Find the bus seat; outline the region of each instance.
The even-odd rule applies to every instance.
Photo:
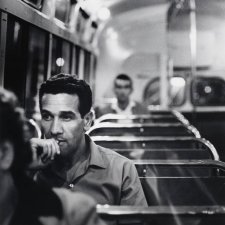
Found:
[[[108,148],[120,150],[120,149],[125,151],[126,149],[130,150],[134,149],[143,150],[148,150],[146,151],[154,150],[158,149],[168,151],[173,149],[174,151],[183,150],[181,151],[196,150],[206,150],[211,154],[211,158],[219,161],[219,157],[217,152],[213,145],[208,141],[202,138],[182,137],[121,137],[117,136],[113,137],[99,136],[95,136],[91,138],[95,143],[101,146]],[[198,154],[204,154],[202,152]]]
[[[225,163],[220,161],[212,160],[135,160],[133,161],[136,167],[139,177],[202,177],[217,176],[223,174],[224,174],[225,168]]]
[[[177,123],[181,122],[179,119],[172,115],[128,115],[110,114],[106,114],[102,116],[95,120],[95,124],[104,122],[123,123],[126,121],[129,121],[129,123],[142,123],[140,124],[149,123]]]
[[[212,155],[208,150],[200,149],[166,149],[168,150],[162,149],[115,149],[116,152],[130,159],[138,160],[139,159],[159,159],[157,160],[164,159],[213,159]]]
[[[91,136],[143,136],[170,136],[183,137],[181,136],[188,137],[194,137],[197,135],[190,129],[189,129],[181,124],[128,124],[106,123],[100,123],[97,125],[92,127],[87,133]]]
[[[209,206],[211,205],[203,206],[151,206],[147,207],[127,206],[119,206],[97,205],[97,211],[98,215],[106,222],[113,224],[146,225],[207,225],[221,225],[225,224],[225,210],[223,206]]]
[[[142,177],[140,178],[145,195],[149,205],[169,205],[194,205],[198,206],[203,205],[225,205],[225,177]]]

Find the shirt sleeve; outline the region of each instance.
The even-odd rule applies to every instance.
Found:
[[[147,207],[148,206],[147,203],[141,184],[137,171],[134,165],[131,161],[128,161],[124,163],[123,174],[122,190],[121,197],[121,205],[130,205]]]

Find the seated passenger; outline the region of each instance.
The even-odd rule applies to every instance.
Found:
[[[42,118],[41,123],[45,139],[40,139],[36,138],[30,139],[34,153],[38,148],[42,148],[43,152],[40,158],[46,164],[45,168],[37,172],[36,177],[36,181],[40,184],[44,184],[53,187],[64,187],[74,191],[80,191],[93,197],[99,204],[122,205],[138,205],[147,206],[146,201],[135,166],[131,161],[113,151],[96,145],[85,133],[90,127],[92,122],[93,114],[90,110],[92,105],[92,93],[88,84],[83,80],[76,79],[76,76],[63,74],[59,74],[52,77],[41,85],[39,95],[40,107]]]
[[[116,102],[111,104],[104,107],[97,107],[95,108],[96,118],[97,118],[105,114],[111,113],[118,114],[126,115],[139,114],[149,114],[147,108],[142,105],[143,104],[137,102],[130,99],[130,96],[133,90],[133,84],[131,79],[128,75],[124,74],[120,74],[115,78],[114,85],[114,92],[117,99],[117,101]]]
[[[95,202],[91,198],[79,193],[73,193],[65,189],[55,189],[55,193],[51,189],[47,189],[38,185],[31,179],[26,176],[25,169],[32,160],[32,152],[29,144],[24,141],[24,131],[23,133],[24,120],[22,117],[21,110],[17,107],[16,98],[12,93],[2,89],[0,89],[0,225],[32,225],[37,224],[42,225],[91,224],[99,224],[103,223],[99,220],[95,211]]]

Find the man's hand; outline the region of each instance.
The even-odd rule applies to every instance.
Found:
[[[54,160],[54,158],[55,156],[60,154],[60,149],[55,139],[45,139],[34,138],[30,139],[30,140],[33,158],[33,161],[31,165],[30,164],[30,168],[34,169],[35,168],[42,167],[49,162],[51,161],[49,160]]]

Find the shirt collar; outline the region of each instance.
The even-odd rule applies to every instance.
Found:
[[[118,113],[126,111],[131,111],[131,110],[136,104],[134,101],[130,100],[128,105],[127,106],[124,110],[120,109],[118,105],[118,101],[117,101],[113,103],[112,102],[111,108],[117,112]]]
[[[107,167],[106,162],[106,160],[104,156],[101,152],[100,150],[100,146],[96,145],[91,139],[88,135],[85,134],[86,140],[86,145],[89,146],[90,152],[90,157],[89,166],[96,166],[101,168],[105,168]]]

